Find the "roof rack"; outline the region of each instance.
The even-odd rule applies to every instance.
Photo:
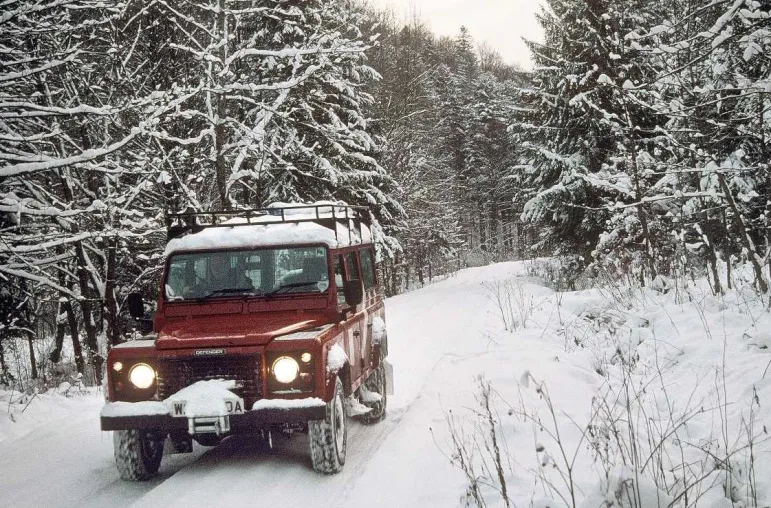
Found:
[[[371,226],[369,207],[343,204],[327,203],[315,204],[295,204],[265,208],[232,210],[220,210],[197,212],[190,209],[177,213],[166,213],[167,241],[187,235],[196,233],[208,228],[223,227],[235,227],[255,225],[267,226],[281,224],[316,223],[333,231],[338,242],[340,241],[338,227],[340,225],[347,229],[349,243],[353,244],[354,232],[358,231],[360,242],[362,238],[362,225]],[[246,220],[243,222],[228,222],[236,218]],[[265,217],[276,217],[266,222]],[[296,213],[307,209],[307,213]]]

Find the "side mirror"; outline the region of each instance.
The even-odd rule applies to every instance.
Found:
[[[360,279],[352,279],[344,282],[344,290],[345,300],[348,305],[353,306],[359,305],[363,300],[363,288]]]
[[[133,318],[137,319],[141,318],[145,316],[144,305],[142,294],[137,292],[134,292],[129,294],[127,298],[127,302],[129,309],[129,313]]]

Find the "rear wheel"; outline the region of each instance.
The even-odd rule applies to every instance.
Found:
[[[309,421],[309,436],[311,456],[314,470],[326,474],[334,474],[342,470],[345,461],[347,442],[347,432],[346,417],[343,402],[343,388],[341,380],[337,378],[335,386],[335,392],[331,401],[327,403],[325,420]]]
[[[361,397],[362,403],[372,409],[368,413],[362,414],[359,418],[364,424],[372,424],[383,420],[386,416],[387,396],[386,375],[383,361],[381,360],[380,364],[372,373],[363,385],[367,393],[379,395],[379,400],[366,400],[367,396]]]
[[[122,479],[133,481],[147,481],[157,474],[162,458],[164,436],[152,431],[132,429],[115,431],[113,436],[114,444],[114,453],[117,469]]]

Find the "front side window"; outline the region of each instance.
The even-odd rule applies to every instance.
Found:
[[[337,292],[337,299],[339,305],[345,304],[344,286],[345,274],[344,259],[342,255],[336,255],[335,258],[335,281]]]
[[[170,258],[165,285],[166,300],[178,300],[247,295],[268,296],[283,294],[326,292],[329,286],[329,269],[327,263],[327,250],[323,247],[304,247],[300,248],[266,249],[230,251],[200,252],[174,255]]]

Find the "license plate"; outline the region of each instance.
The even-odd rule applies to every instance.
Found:
[[[240,414],[244,414],[244,403],[243,399],[239,398],[238,399],[226,400],[224,402],[226,415]],[[187,417],[186,411],[187,401],[177,400],[172,402],[172,411],[171,413],[173,417]]]

